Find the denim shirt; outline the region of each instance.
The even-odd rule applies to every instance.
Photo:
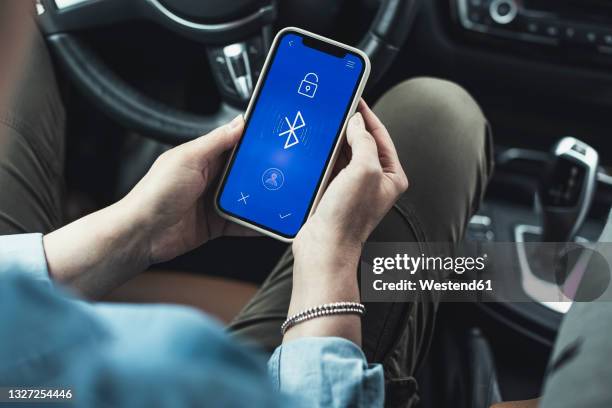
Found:
[[[0,236],[0,387],[34,388],[55,387],[72,389],[75,406],[108,407],[192,407],[197,406],[232,407],[236,406],[261,407],[375,407],[384,405],[383,371],[381,365],[368,365],[362,351],[352,342],[339,338],[301,338],[278,347],[267,363],[260,352],[239,344],[225,332],[219,323],[195,310],[183,306],[87,303],[54,286],[49,279],[41,234]]]

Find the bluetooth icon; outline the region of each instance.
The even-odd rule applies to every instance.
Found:
[[[292,123],[290,121],[288,117],[284,117],[289,129],[279,134],[279,136],[283,136],[288,135],[285,142],[284,149],[288,149],[295,145],[299,144],[299,140],[296,134],[296,131],[305,127],[306,124],[300,111],[298,111]]]

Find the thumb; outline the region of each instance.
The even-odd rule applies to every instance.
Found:
[[[377,165],[380,167],[376,142],[371,134],[367,130],[362,116],[360,113],[356,113],[350,120],[347,129],[347,141],[350,147],[351,147],[352,155],[349,166],[361,165],[363,164],[373,166]]]
[[[216,129],[207,134],[187,143],[186,148],[199,159],[203,161],[208,161],[216,158],[226,151],[234,147],[242,134],[244,127],[244,120],[242,115],[238,115],[231,122]]]

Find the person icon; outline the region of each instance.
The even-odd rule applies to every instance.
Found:
[[[278,175],[276,172],[272,172],[270,175],[270,176],[265,182],[268,186],[273,187],[277,187],[278,185],[277,181]]]
[[[270,168],[263,173],[262,178],[262,183],[266,189],[271,190],[277,190],[281,188],[284,183],[284,176],[282,172],[278,169],[274,168]]]

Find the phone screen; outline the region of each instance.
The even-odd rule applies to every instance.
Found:
[[[365,61],[357,54],[311,37],[290,31],[284,34],[278,41],[254,104],[243,135],[222,185],[217,204],[221,210],[233,216],[288,238],[294,237],[306,220],[345,120],[365,70]]]

